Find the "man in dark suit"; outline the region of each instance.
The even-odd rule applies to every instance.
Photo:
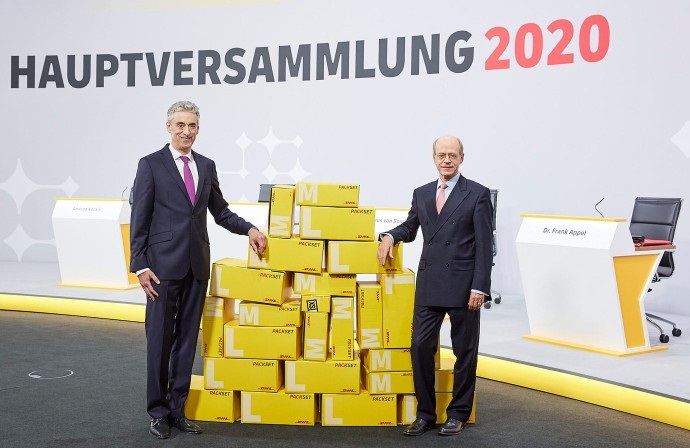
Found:
[[[492,208],[489,189],[462,176],[458,169],[464,158],[463,145],[456,136],[443,136],[433,143],[433,159],[439,173],[439,179],[415,189],[410,210],[406,221],[382,235],[377,255],[382,266],[392,255],[393,244],[413,241],[420,226],[424,241],[417,274],[411,351],[415,394],[418,403],[416,420],[404,430],[404,435],[420,435],[435,426],[437,417],[434,383],[434,355],[437,349],[440,330],[446,314],[450,317],[450,334],[455,358],[453,396],[446,410],[447,420],[439,430],[439,435],[455,435],[462,431],[471,413],[475,388],[480,322],[480,309],[490,291],[492,260]]]
[[[262,254],[266,246],[266,238],[257,228],[230,210],[220,190],[215,163],[191,149],[199,130],[199,108],[191,102],[183,101],[174,104],[168,109],[166,127],[171,137],[170,144],[140,159],[135,179],[131,219],[131,271],[137,273],[141,285],[147,296],[145,327],[147,342],[147,410],[151,418],[149,433],[158,438],[169,438],[171,425],[186,433],[197,434],[203,432],[199,426],[185,418],[183,410],[189,390],[202,310],[210,275],[210,248],[207,227],[207,209],[213,216],[217,224],[236,234],[247,235],[253,251]]]

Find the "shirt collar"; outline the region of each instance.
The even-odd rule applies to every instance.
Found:
[[[446,182],[448,191],[449,190],[451,189],[455,186],[459,179],[460,175],[459,171],[455,176]],[[442,184],[442,180],[439,178],[437,181],[437,189],[440,188],[441,184]]]
[[[169,144],[169,149],[172,155],[173,159],[178,160],[183,154],[175,149],[172,145],[173,144]],[[190,151],[186,156],[188,157],[190,161],[194,161],[193,155],[193,151]]]

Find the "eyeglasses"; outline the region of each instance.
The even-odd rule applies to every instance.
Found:
[[[461,156],[457,153],[436,153],[435,155],[435,159],[439,161],[443,161],[447,158],[452,161],[457,161],[460,157]]]

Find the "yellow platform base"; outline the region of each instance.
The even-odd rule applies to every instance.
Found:
[[[667,350],[669,347],[661,346],[656,346],[645,349],[642,349],[629,352],[620,352],[605,350],[584,345],[575,344],[546,338],[529,335],[525,335],[523,338],[540,342],[543,342],[566,347],[614,356],[620,356],[618,357],[649,353]]]

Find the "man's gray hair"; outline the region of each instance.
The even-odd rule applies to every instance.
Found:
[[[197,118],[200,119],[200,114],[199,109],[197,105],[189,101],[178,101],[169,108],[167,112],[167,119],[166,123],[171,123],[174,113],[182,111],[190,112],[196,114]]]

